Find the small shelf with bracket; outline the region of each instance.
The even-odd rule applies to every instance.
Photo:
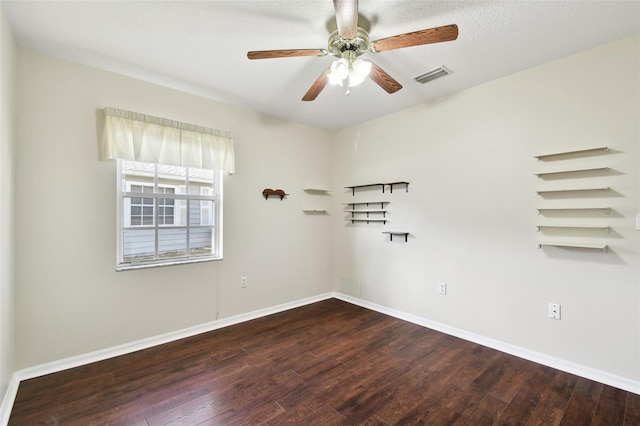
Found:
[[[286,191],[279,189],[274,190],[269,188],[265,188],[262,193],[262,194],[266,200],[271,196],[278,197],[283,201],[284,197],[290,195],[284,192]]]
[[[533,157],[539,160],[544,161],[552,158],[557,157],[572,155],[582,155],[594,153],[599,152],[608,152],[610,148],[606,147],[599,147],[587,149],[563,152],[547,154],[535,156]]]
[[[315,214],[319,215],[328,214],[327,210],[315,209],[303,209],[303,212],[307,214]]]
[[[539,177],[543,177],[550,176],[567,174],[589,172],[599,172],[597,171],[605,172],[610,171],[609,167],[598,167],[596,168],[579,169],[548,172],[535,173],[535,175]]]
[[[376,183],[360,185],[350,186],[345,186],[345,189],[352,189],[352,195],[355,195],[355,190],[360,188],[380,186],[382,190],[382,193],[385,193],[385,186],[389,186],[391,194],[393,191],[393,185],[405,185],[406,193],[408,190],[409,182],[403,181],[397,181],[399,182]]]
[[[353,223],[358,222],[381,222],[386,225],[386,216],[387,210],[384,209],[384,205],[388,203],[387,201],[374,201],[372,202],[361,202],[343,203],[343,205],[350,206],[353,208],[342,210],[346,213],[351,213],[350,217],[344,219]],[[380,209],[372,208],[355,209],[359,205],[368,207],[371,205],[375,206],[379,205]],[[382,215],[382,218],[371,218],[371,215]],[[366,217],[360,217],[355,215],[362,215],[366,213]]]
[[[314,188],[311,187],[307,188],[303,188],[303,192],[304,191],[308,193],[320,195],[323,194],[327,194],[331,191],[330,190],[322,188]]]
[[[383,218],[382,219],[368,218],[356,218],[352,217],[350,218],[345,218],[346,221],[350,221],[351,223],[360,222],[365,222],[368,224],[371,222],[375,223],[376,222],[380,222],[384,224],[386,224],[387,219]]]
[[[390,202],[386,201],[370,201],[368,202],[357,202],[343,203],[343,205],[349,205],[353,206],[354,210],[356,205],[364,205],[368,207],[370,205],[375,205],[380,204],[380,208],[384,210],[384,204],[388,204]]]
[[[353,209],[349,209],[347,210],[343,210],[344,212],[351,213],[352,215],[360,213],[366,213],[368,218],[370,214],[382,214],[384,218],[385,216],[387,211],[385,210],[377,210]]]
[[[393,241],[393,237],[394,235],[399,236],[404,236],[405,242],[408,242],[408,235],[410,235],[410,233],[409,232],[399,231],[384,231],[381,233],[385,234],[389,234],[390,238],[390,241]]]
[[[553,242],[538,242],[538,248],[543,248],[541,247],[546,246],[572,248],[597,249],[607,253],[609,247],[605,244],[583,243],[575,243]]]

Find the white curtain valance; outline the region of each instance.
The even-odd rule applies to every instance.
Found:
[[[127,160],[225,171],[231,173],[235,172],[234,142],[232,133],[133,112],[109,107],[105,107],[105,127],[100,149],[100,160],[111,160],[117,158]]]

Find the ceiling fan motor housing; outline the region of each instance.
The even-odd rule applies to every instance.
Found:
[[[328,43],[328,52],[332,55],[340,58],[345,57],[357,57],[368,51],[370,42],[368,33],[362,28],[358,26],[356,37],[355,39],[345,39],[340,36],[336,30],[330,35]]]

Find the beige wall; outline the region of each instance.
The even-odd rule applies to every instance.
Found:
[[[639,233],[633,230],[633,213],[639,209],[639,92],[638,37],[589,51],[333,134],[121,76],[20,50],[18,57],[18,138],[16,172],[16,367],[23,368],[172,331],[222,318],[334,290],[357,290],[365,300],[632,380],[640,380]],[[224,261],[115,273],[115,164],[96,161],[100,108],[109,105],[235,132],[238,174],[225,177]],[[615,191],[587,200],[612,206],[617,216],[580,218],[612,226],[611,234],[590,236],[611,246],[609,252],[536,248],[538,216],[535,209],[543,201],[534,193],[544,182],[532,175],[543,167],[561,167],[567,163],[539,164],[533,155],[603,145],[613,148],[607,155],[576,160],[581,164],[604,163],[615,171],[607,176],[588,176],[582,183],[605,181]],[[389,223],[383,228],[375,225],[349,226],[343,219],[343,201],[380,198],[389,200]],[[354,197],[344,192],[344,185],[405,179],[411,182],[408,194],[399,188],[391,195],[367,190]],[[382,229],[408,230],[412,235],[408,243],[389,242]],[[284,201],[263,199],[260,194],[265,187],[285,189],[291,196]],[[333,188],[332,197],[315,199],[301,189],[315,186]],[[562,303],[562,321],[553,321],[546,317],[548,302]],[[324,202],[331,205],[331,215],[304,215],[301,209],[321,207]],[[439,296],[436,289],[440,280],[449,283],[449,295]],[[240,289],[240,276],[248,276],[249,288]]]
[[[305,185],[330,185],[329,136],[324,131],[287,122],[115,74],[20,50],[18,57],[18,131],[16,191],[17,226],[16,365],[21,368],[126,343],[226,317],[321,294],[330,290],[330,223],[328,217],[303,215]],[[102,107],[112,106],[234,132],[238,173],[224,178],[224,257],[223,261],[115,273],[116,237],[115,163],[98,161],[98,137]],[[261,198],[261,191],[267,187],[284,189],[291,194],[285,201]],[[240,276],[248,276],[248,288],[240,289]]]
[[[0,402],[4,397],[13,369],[14,335],[14,275],[14,239],[13,190],[14,180],[13,176],[14,170],[13,163],[15,140],[14,110],[15,106],[15,85],[16,77],[15,73],[17,49],[6,17],[0,4],[0,50],[1,54],[0,65]]]
[[[638,209],[640,87],[639,38],[635,37],[588,51],[338,132],[333,148],[334,210],[340,211],[342,202],[361,199],[388,199],[388,225],[348,225],[340,214],[333,214],[333,281],[335,289],[354,292],[358,282],[362,299],[503,342],[636,381],[640,379],[640,314],[639,233],[634,230],[634,214]],[[543,187],[576,187],[602,184],[613,189],[609,192],[566,199],[545,200],[535,192]],[[609,244],[609,253],[592,250],[549,248],[537,249],[536,240],[544,237],[586,239]],[[547,204],[612,206],[615,215],[566,213],[557,217],[537,216],[536,208]],[[564,230],[565,237],[538,233],[535,225],[544,221],[612,226],[612,231]],[[536,162],[535,155],[600,146],[612,147],[610,153],[551,162]],[[351,196],[342,186],[401,180],[411,181],[408,194],[401,188],[383,196],[378,189]],[[536,178],[533,174],[541,170],[609,166],[611,174],[594,173],[553,180]],[[406,230],[412,233],[408,243],[390,242],[381,230]],[[549,301],[562,304],[562,320],[546,318]],[[438,295],[438,282],[447,282],[449,293],[445,296]],[[426,87],[405,90],[430,90]]]

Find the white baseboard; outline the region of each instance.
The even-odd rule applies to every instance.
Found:
[[[8,424],[9,419],[12,407],[18,390],[19,381],[14,373],[9,384],[0,407],[0,425],[5,426]]]
[[[640,394],[640,382],[550,356],[439,323],[407,313],[389,308],[339,292],[331,292],[219,320],[113,347],[35,366],[20,370],[14,373],[0,408],[0,425],[7,426],[20,381],[29,379],[61,371],[137,351],[266,316],[328,299],[335,298],[378,312],[501,351],[525,359],[634,393]]]
[[[385,307],[365,300],[341,293],[336,293],[332,295],[338,299],[400,319],[431,329],[488,347],[553,368],[637,394],[640,394],[640,382],[582,365],[517,346],[433,321],[411,314]]]

